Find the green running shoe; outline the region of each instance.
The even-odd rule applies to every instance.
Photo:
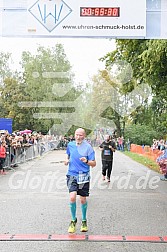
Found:
[[[75,233],[76,231],[76,229],[77,217],[75,221],[71,221],[70,226],[69,224],[68,232],[71,233]]]
[[[88,231],[87,222],[88,221],[82,221],[81,227],[80,231],[83,232],[87,232]]]

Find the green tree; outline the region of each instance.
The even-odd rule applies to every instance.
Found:
[[[28,121],[29,117],[29,109],[19,107],[19,102],[24,100],[29,99],[25,94],[23,85],[19,83],[17,79],[11,78],[6,78],[3,83],[3,86],[0,87],[1,97],[0,95],[1,109],[1,117],[12,118],[13,120],[13,129],[16,130],[20,130],[29,127]]]
[[[56,44],[55,47],[49,48],[45,48],[40,46],[37,50],[37,54],[33,55],[29,52],[23,52],[22,57],[22,61],[23,75],[24,85],[26,93],[30,98],[30,107],[31,115],[29,119],[32,128],[38,131],[42,129],[47,132],[52,126],[54,124],[61,123],[60,118],[54,118],[53,114],[57,113],[68,112],[68,107],[65,112],[65,108],[58,107],[54,106],[54,102],[59,101],[64,101],[71,100],[75,97],[77,92],[74,87],[73,76],[70,63],[67,58],[62,45],[60,44]],[[68,91],[65,95],[61,95],[61,89],[59,84],[64,85],[64,89]],[[44,118],[40,117],[40,115],[44,115]]]
[[[157,132],[160,130],[164,133],[166,132],[167,124],[166,109],[165,105],[167,100],[167,95],[166,91],[167,85],[167,41],[165,40],[116,40],[116,50],[108,53],[100,60],[105,61],[106,68],[113,66],[114,62],[125,61],[131,65],[133,70],[133,78],[135,81],[131,81],[123,85],[123,91],[127,94],[131,90],[136,89],[136,84],[139,85],[146,83],[151,87],[150,99],[153,95],[152,102],[148,99],[143,103],[141,107],[136,108],[131,114],[130,118],[128,120],[135,124],[144,124],[148,125],[153,129],[155,128]],[[160,102],[162,106],[160,109]],[[157,119],[159,121],[156,123]]]
[[[3,84],[3,80],[8,77],[11,77],[12,73],[11,69],[10,68],[10,63],[12,63],[11,54],[9,53],[0,52],[0,83],[1,87]]]
[[[151,129],[150,128],[148,125],[144,125],[136,124],[137,125],[133,125],[126,127],[125,133],[126,137],[126,139],[129,139],[131,143],[134,143],[140,145],[149,145],[151,146],[153,142],[153,139],[160,139],[161,137],[160,133],[157,133],[155,130]]]

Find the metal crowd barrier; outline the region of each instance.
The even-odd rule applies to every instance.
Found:
[[[52,141],[37,143],[38,144],[26,145],[26,144],[19,147],[13,146],[8,148],[7,150],[7,154],[4,166],[5,169],[11,169],[18,166],[18,164],[27,162],[27,161],[40,157],[45,153],[49,152],[49,151],[57,149],[59,142],[55,140],[50,140]]]
[[[36,144],[28,145],[22,145],[21,147],[17,146],[13,146],[8,148],[7,150],[7,154],[4,166],[5,169],[14,170],[14,167],[17,167],[19,164],[24,163],[30,160],[32,160],[43,155],[43,154],[48,152],[52,150],[65,150],[67,146],[68,141],[56,140],[52,140],[48,141],[46,140]],[[97,144],[98,143],[94,142],[93,147],[97,146]]]

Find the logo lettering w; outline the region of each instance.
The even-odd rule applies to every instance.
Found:
[[[60,7],[59,10],[56,9],[58,9],[56,5],[57,4],[54,4],[53,9],[53,13],[50,12],[52,11],[47,11],[47,5],[45,4],[44,3],[43,8],[38,4],[38,8],[40,15],[41,18],[44,23],[46,24],[46,21],[48,17],[52,16],[54,19],[54,21],[55,25],[57,21],[58,22],[63,8],[63,4],[62,3]],[[43,9],[43,11],[41,10]]]

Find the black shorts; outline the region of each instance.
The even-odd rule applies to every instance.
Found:
[[[77,183],[77,178],[74,176],[67,175],[67,186],[69,190],[69,193],[72,192],[76,191],[77,193],[77,195],[79,195],[83,197],[88,197],[89,195],[89,188],[90,182],[88,182],[80,184]]]

